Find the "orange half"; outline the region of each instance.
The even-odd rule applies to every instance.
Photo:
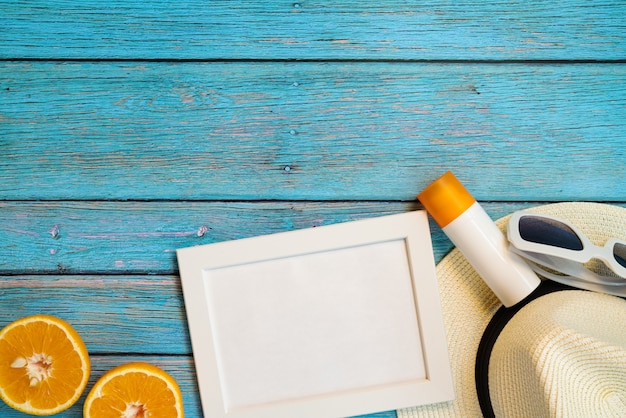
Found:
[[[175,380],[163,370],[147,363],[135,362],[113,368],[98,380],[86,398],[84,406],[84,418],[146,418],[183,418],[184,416],[181,392]]]
[[[19,411],[35,415],[51,415],[68,409],[79,399],[88,382],[90,370],[90,362],[86,347],[79,335],[70,325],[61,319],[46,315],[36,315],[23,318],[8,325],[0,331],[0,396],[7,405]]]

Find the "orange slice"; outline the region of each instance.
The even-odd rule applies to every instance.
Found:
[[[147,363],[135,362],[113,368],[98,380],[89,393],[85,401],[83,414],[84,418],[177,418],[184,418],[181,390],[173,378],[163,370]]]
[[[67,409],[79,399],[88,381],[90,370],[90,362],[86,347],[79,335],[69,324],[58,318],[46,315],[35,315],[18,320],[8,325],[0,331],[0,396],[9,406],[22,412],[37,415],[52,415]]]

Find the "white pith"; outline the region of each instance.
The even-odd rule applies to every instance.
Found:
[[[151,414],[145,407],[142,403],[138,402],[132,403],[127,405],[126,409],[120,418],[149,418]]]
[[[53,362],[51,357],[44,353],[39,353],[27,358],[19,357],[14,360],[11,365],[12,368],[24,368],[26,376],[28,377],[31,387],[36,386],[50,377],[53,372]]]

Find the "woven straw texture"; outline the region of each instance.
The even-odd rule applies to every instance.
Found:
[[[548,294],[530,303],[514,316],[500,335],[493,349],[489,364],[489,382],[492,404],[497,417],[544,417],[548,416],[569,417],[626,417],[626,334],[623,327],[626,322],[626,300],[599,293],[582,291],[569,291]]]
[[[502,305],[458,250],[454,248],[437,266],[437,275],[456,397],[455,401],[398,410],[398,418],[482,417],[476,393],[474,373],[477,349],[484,330],[495,313]],[[552,215],[568,220],[578,227],[595,245],[602,245],[611,237],[626,239],[626,209],[611,205],[583,202],[567,202],[535,207],[531,211]],[[623,416],[626,390],[622,385],[626,369],[623,359],[612,365],[617,375],[621,374],[622,384],[621,393],[613,391],[609,397],[571,400],[557,394],[563,393],[558,384],[541,388],[549,390],[535,395],[547,400],[538,416],[585,416],[582,411],[599,411],[594,416]],[[529,365],[507,364],[512,374],[515,370],[525,369],[529,376],[541,375],[552,384],[558,383],[551,376],[560,372],[566,380],[570,377],[567,370],[557,370],[555,365],[562,355],[556,352],[551,355],[552,368],[537,371],[529,369]],[[516,405],[502,407],[500,400],[507,398],[505,393],[503,397],[497,396],[501,409],[495,411],[499,416],[516,417],[527,417],[535,415],[531,411],[511,410]],[[495,222],[504,232],[508,216]],[[613,322],[617,333],[622,332],[624,322]],[[604,299],[624,303],[621,299],[611,296],[599,295]],[[599,403],[606,403],[604,409],[593,409]],[[600,389],[589,392],[601,396]],[[577,350],[573,350],[567,355],[576,355]],[[591,268],[603,268],[590,263]],[[587,409],[577,407],[581,402]],[[617,351],[626,349],[623,344]],[[585,307],[580,306],[581,312],[585,312]],[[591,365],[589,370],[597,366]]]

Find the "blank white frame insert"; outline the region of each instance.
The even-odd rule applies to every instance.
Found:
[[[181,249],[177,253],[204,415],[218,418],[345,417],[450,400],[454,397],[427,217],[424,211],[408,213]]]

